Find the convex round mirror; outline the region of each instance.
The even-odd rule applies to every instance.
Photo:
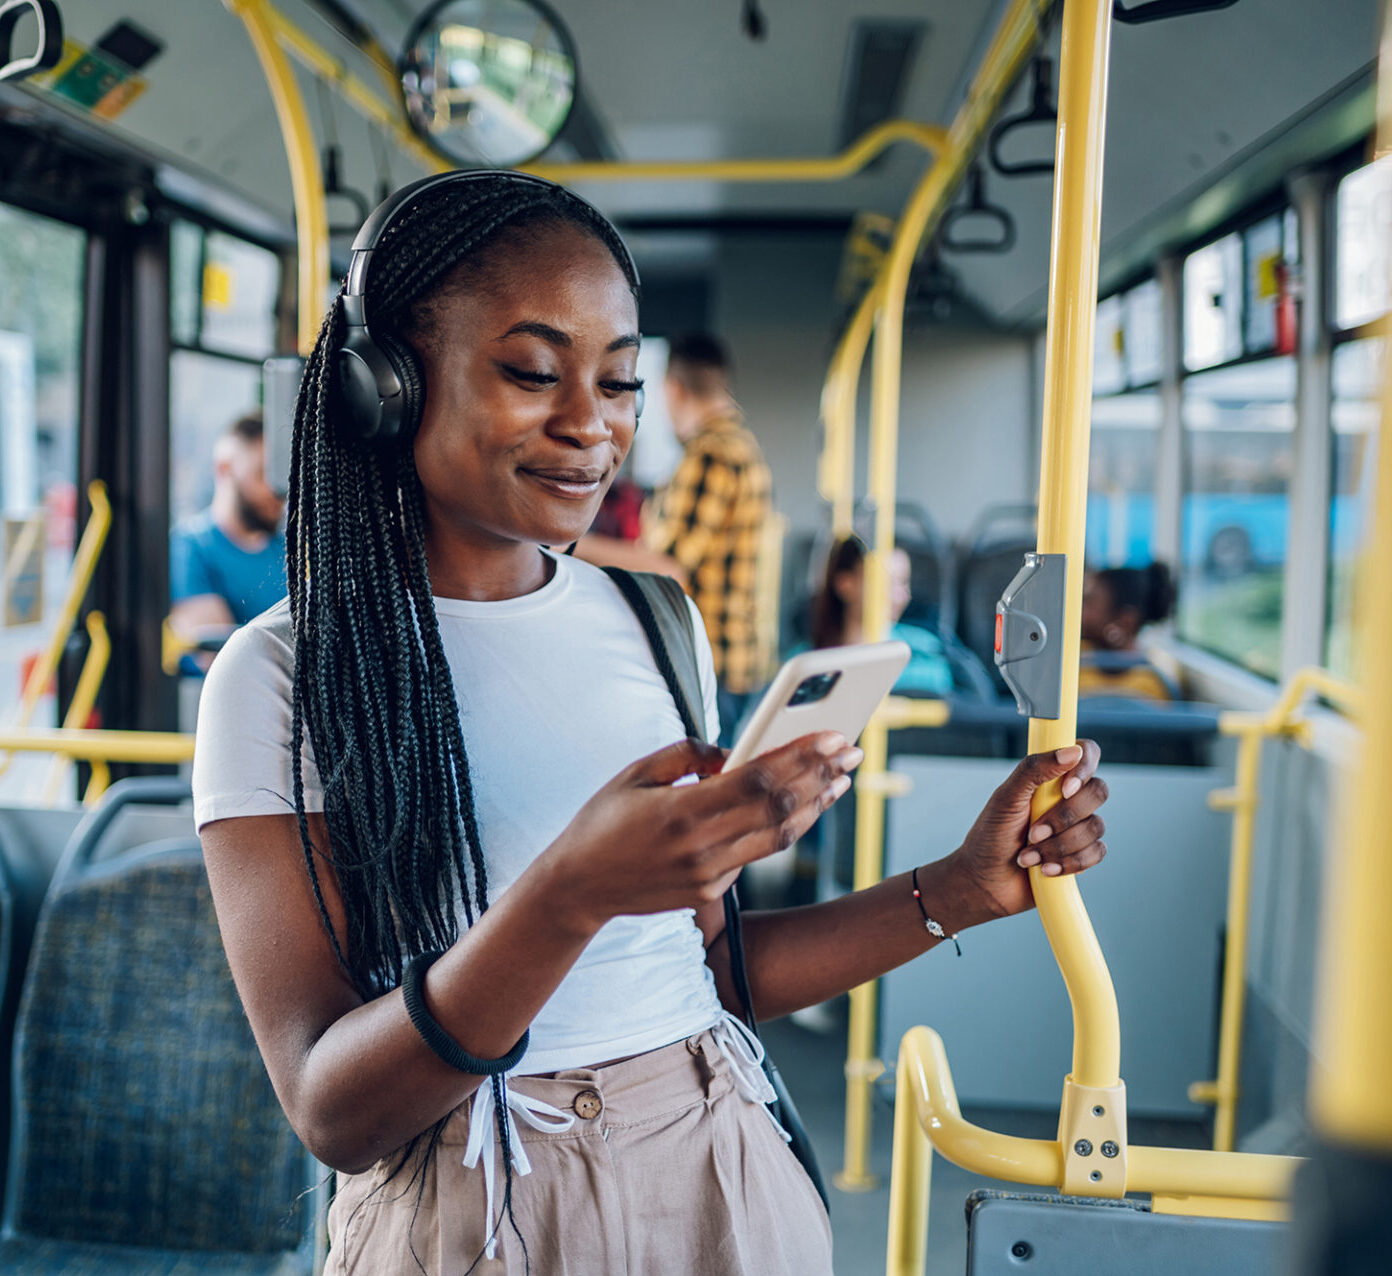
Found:
[[[405,105],[410,124],[428,143],[454,164],[511,167],[528,162],[545,150],[565,126],[576,97],[577,63],[573,41],[558,16],[539,0],[439,0],[420,15],[407,39],[400,65]]]

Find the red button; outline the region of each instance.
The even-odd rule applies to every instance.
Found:
[[[1003,613],[997,613],[995,620],[995,638],[994,649],[997,654],[1002,653],[1003,619]]]

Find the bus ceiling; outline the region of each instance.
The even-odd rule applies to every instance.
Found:
[[[732,6],[636,6],[626,11],[623,39],[615,39],[613,8],[600,0],[569,0],[560,7],[578,65],[576,106],[542,162],[827,156],[850,120],[862,123],[891,108],[908,120],[942,123],[954,116],[999,7],[929,0],[918,6],[892,91],[873,102],[857,66],[886,39],[886,31],[863,29],[855,0],[805,0],[794,23],[767,12],[764,39],[750,40]],[[1276,189],[1291,167],[1341,152],[1367,134],[1374,118],[1368,50],[1375,46],[1378,0],[1348,0],[1316,41],[1291,41],[1306,0],[1268,0],[1116,29],[1112,75],[1129,89],[1111,101],[1103,233],[1103,289],[1137,272],[1168,246],[1199,237],[1235,213],[1239,190]],[[256,54],[232,5],[206,0],[171,6],[161,0],[46,0],[60,11],[65,44],[58,66],[0,86],[0,122],[42,115],[57,128],[119,151],[128,145],[160,160],[178,201],[206,205],[220,220],[244,221],[259,238],[291,232],[293,212],[284,146]],[[404,124],[386,73],[428,5],[381,0],[277,0],[272,9],[323,53],[316,73],[297,63],[294,74],[310,111],[317,149],[333,145],[342,186],[371,194],[423,174],[429,160],[367,115],[348,85],[365,86]],[[692,224],[741,228],[809,220],[824,234],[866,209],[896,216],[923,165],[911,148],[895,147],[851,181],[769,187],[722,181],[589,183],[583,189],[617,219],[642,224],[637,250],[645,263],[661,264],[668,244],[689,254]],[[1033,327],[1043,316],[1051,181],[1044,175],[989,182],[991,197],[1021,229],[1011,252],[953,259],[962,290],[998,322]],[[1034,88],[1026,75],[1003,106],[1002,115],[1028,113]],[[15,49],[32,47],[31,18],[19,17]],[[1181,67],[1190,88],[1181,98],[1164,93]],[[1214,195],[1195,213],[1193,192],[1210,188]],[[1057,58],[1056,31],[1039,52]],[[335,224],[351,211],[336,203]],[[1154,7],[1129,0],[1127,11]]]

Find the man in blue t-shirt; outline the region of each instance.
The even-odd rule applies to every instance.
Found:
[[[279,528],[285,501],[266,482],[263,425],[259,412],[236,419],[218,440],[214,452],[214,493],[210,508],[179,524],[171,534],[171,626],[180,637],[192,642],[221,636],[267,609],[286,594],[285,539]]]

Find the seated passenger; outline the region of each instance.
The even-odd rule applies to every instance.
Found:
[[[171,626],[179,638],[191,643],[224,636],[286,596],[285,539],[279,528],[285,501],[266,482],[263,425],[260,412],[243,416],[232,423],[218,440],[214,452],[214,492],[210,507],[173,528],[170,539]]]
[[[829,555],[822,587],[811,603],[811,647],[820,648],[863,642],[864,561],[867,548],[858,536],[850,535],[836,542]],[[911,566],[907,551],[897,547],[889,559],[891,629],[886,637],[904,642],[910,647],[911,659],[893,688],[897,692],[936,696],[946,696],[954,690],[953,670],[943,640],[933,632],[899,620],[911,600],[910,585]]]
[[[1080,697],[1108,696],[1164,701],[1177,698],[1174,664],[1160,652],[1143,648],[1138,639],[1144,626],[1165,621],[1173,612],[1177,594],[1171,573],[1165,563],[1153,562],[1142,568],[1112,568],[1090,572],[1085,576],[1081,618],[1082,655],[1078,693]]]
[[[822,1201],[771,1121],[760,1045],[740,1029],[722,896],[743,866],[789,844],[848,789],[862,753],[835,732],[812,734],[727,773],[722,750],[687,737],[668,680],[619,586],[595,566],[544,548],[572,543],[591,523],[634,438],[637,270],[613,226],[579,197],[525,174],[474,171],[408,192],[387,215],[350,311],[341,297],[320,328],[296,406],[288,598],[238,631],[213,666],[201,701],[193,786],[210,885],[231,970],[277,1094],[306,1148],[340,1174],[329,1216],[328,1274],[700,1272],[700,1276],[831,1276],[830,1229]],[[745,917],[745,965],[760,1014],[771,1018],[826,999],[925,953],[949,933],[1033,907],[1031,875],[1075,874],[1103,858],[1098,751],[1087,741],[1025,759],[995,792],[971,829],[923,829],[925,845],[959,848],[849,897],[812,909]],[[364,315],[408,386],[399,436],[378,439],[376,406],[336,394],[334,368],[350,370],[370,332],[347,318]],[[712,648],[693,606],[691,647],[668,654],[698,668],[707,737],[719,731]],[[1062,782],[1063,804],[1033,819],[1031,795],[1046,782]]]

